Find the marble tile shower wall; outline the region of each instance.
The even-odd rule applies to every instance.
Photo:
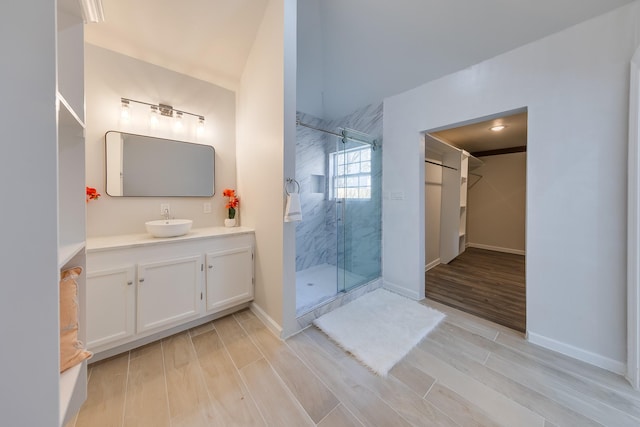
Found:
[[[338,244],[335,200],[329,198],[329,157],[342,143],[334,136],[298,126],[296,146],[296,178],[301,184],[301,204],[303,221],[296,226],[296,272],[312,266],[325,263],[335,265],[339,255],[344,261],[343,268],[371,280],[380,276],[381,254],[381,181],[382,177],[381,158],[381,147],[372,153],[372,200],[348,201],[344,229],[339,230],[345,238]],[[382,104],[366,106],[345,117],[336,120],[326,121],[304,113],[298,113],[298,118],[305,123],[337,132],[340,128],[349,128],[368,133],[381,142],[382,136]],[[324,193],[312,193],[312,175],[320,175],[324,177]]]
[[[335,256],[336,234],[335,228],[329,229],[327,210],[327,151],[325,146],[329,143],[324,133],[297,125],[296,148],[296,179],[300,185],[300,192],[301,208],[303,221],[296,224],[296,272],[313,266],[326,263],[335,265]],[[322,128],[324,124],[322,120],[311,115],[298,113],[297,117],[301,122]],[[323,192],[317,193],[318,188],[313,188],[312,181],[314,175],[325,177]],[[334,258],[329,258],[332,253]]]

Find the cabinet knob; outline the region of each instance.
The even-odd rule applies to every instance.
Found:
[[[127,285],[131,286],[133,283],[133,281],[129,281],[128,280]]]
[[[208,265],[208,268],[211,269],[214,267],[212,265]]]
[[[139,281],[140,283],[144,282],[144,278],[140,278]]]

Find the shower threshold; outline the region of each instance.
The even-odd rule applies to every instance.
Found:
[[[338,292],[337,279],[338,275],[344,278],[345,283],[360,283],[354,289],[362,285],[367,283],[366,278],[329,264],[321,264],[296,272],[296,315],[300,316],[312,310],[321,305],[328,303],[340,295],[344,294],[344,291]]]

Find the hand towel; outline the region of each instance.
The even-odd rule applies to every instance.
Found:
[[[302,221],[300,198],[298,193],[292,193],[287,195],[286,205],[285,209],[284,222],[291,222]]]

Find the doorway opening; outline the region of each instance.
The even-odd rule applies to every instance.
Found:
[[[428,298],[521,332],[526,332],[526,286],[525,279],[526,257],[526,216],[527,110],[519,109],[425,132],[425,294]]]

